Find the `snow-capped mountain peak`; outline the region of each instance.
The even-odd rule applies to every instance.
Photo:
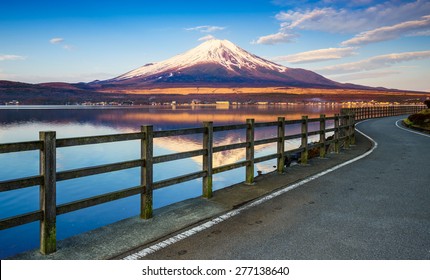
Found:
[[[137,89],[159,87],[187,87],[191,86],[226,87],[241,87],[290,86],[323,87],[339,87],[339,84],[311,71],[286,67],[272,62],[252,54],[239,47],[227,40],[211,39],[188,51],[163,61],[155,63],[150,63],[112,79],[99,82],[96,86],[119,88]]]
[[[155,75],[158,73],[170,72],[172,74],[186,68],[201,64],[216,64],[221,66],[230,71],[235,72],[239,69],[246,69],[251,70],[259,68],[280,72],[285,72],[288,68],[266,60],[251,54],[227,40],[211,39],[188,51],[161,62],[148,64],[119,76],[112,80],[118,81],[146,76]]]

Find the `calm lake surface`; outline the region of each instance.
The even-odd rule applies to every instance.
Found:
[[[40,131],[56,131],[58,138],[138,132],[141,125],[150,124],[154,126],[154,130],[167,130],[196,127],[200,127],[204,121],[214,121],[214,126],[243,123],[249,118],[254,118],[256,122],[276,121],[278,117],[283,116],[287,119],[300,119],[302,115],[317,117],[321,114],[331,116],[341,110],[339,106],[272,105],[224,106],[214,106],[138,107],[118,108],[104,107],[94,108],[83,106],[0,106],[0,143],[6,143],[38,140]],[[57,217],[57,236],[59,240],[130,217],[138,215],[140,199],[138,195],[66,214]],[[77,168],[137,159],[140,157],[140,141],[126,141],[112,143],[62,148],[57,149],[57,172]],[[139,185],[140,181],[140,168],[124,170],[65,181],[57,182],[57,204],[61,204]],[[4,258],[39,246],[39,223],[35,222],[21,226],[0,231],[0,259]],[[0,181],[38,175],[39,171],[39,151],[34,151],[0,154]],[[39,186],[28,188],[0,193],[0,220],[39,209]],[[154,208],[159,208],[172,203],[201,195],[201,179],[191,181],[154,191]],[[189,135],[154,139],[154,156],[201,149],[202,135]],[[165,179],[198,171],[202,168],[201,157],[198,157],[154,165],[154,182]],[[244,167],[230,171],[214,175],[214,191],[245,180]],[[245,130],[235,130],[214,134],[214,146],[236,143],[245,141]],[[238,149],[214,154],[214,167],[239,161],[245,159],[245,149]],[[255,133],[255,140],[274,137],[278,131],[274,128],[256,128]],[[256,146],[255,157],[276,152],[276,144]],[[255,164],[255,171],[270,172],[274,170],[275,160]],[[297,126],[287,126],[287,134],[297,134],[301,128]],[[288,149],[299,147],[299,140],[286,142]],[[313,130],[319,129],[319,124],[315,123]]]

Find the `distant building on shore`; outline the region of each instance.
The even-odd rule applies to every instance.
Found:
[[[13,101],[5,102],[6,107],[7,106],[10,105],[18,105],[21,103],[17,100],[11,100]]]

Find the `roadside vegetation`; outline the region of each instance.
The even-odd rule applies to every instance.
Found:
[[[424,130],[430,133],[430,100],[423,101],[427,108],[417,113],[411,115],[407,118],[403,120],[404,124],[408,126],[408,127],[415,128],[422,130]]]

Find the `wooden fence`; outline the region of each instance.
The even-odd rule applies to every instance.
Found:
[[[352,114],[355,116],[355,120],[358,121],[366,119],[382,117],[401,115],[410,114],[416,113],[426,108],[423,104],[422,106],[418,105],[392,105],[390,106],[383,106],[363,107],[345,108],[341,109],[341,114]]]
[[[346,114],[329,117],[322,115],[318,118],[310,118],[303,116],[301,120],[287,120],[283,117],[279,117],[277,121],[261,123],[255,123],[253,119],[248,119],[245,124],[238,124],[222,126],[213,126],[213,122],[204,122],[202,127],[185,129],[161,131],[153,131],[153,125],[142,126],[140,132],[111,135],[56,139],[56,132],[52,131],[39,132],[39,141],[0,144],[0,153],[8,153],[35,150],[40,150],[40,175],[0,182],[0,192],[10,191],[35,186],[40,186],[40,206],[39,210],[0,220],[0,230],[38,221],[40,222],[40,252],[45,255],[56,251],[56,217],[66,213],[135,195],[140,195],[140,217],[144,219],[152,218],[153,211],[153,190],[196,179],[202,177],[202,196],[208,198],[212,197],[212,178],[215,174],[242,167],[246,167],[245,183],[254,184],[254,164],[277,158],[277,172],[284,173],[286,156],[294,154],[300,154],[301,165],[307,163],[309,150],[318,148],[320,157],[325,157],[327,145],[333,144],[335,152],[339,152],[341,143],[346,147],[355,143],[354,130],[355,120],[349,108]],[[134,160],[56,172],[56,152],[58,148],[105,143],[131,140],[139,140],[141,144],[141,151],[140,158]],[[72,202],[56,205],[56,182],[132,168],[141,168],[140,185]],[[197,150],[158,156],[153,156],[153,138],[188,135],[191,134],[203,134],[202,148]],[[153,180],[153,165],[165,162],[188,158],[202,155],[203,161],[202,170],[184,175],[155,182]],[[242,161],[213,168],[213,153],[242,148],[246,150],[246,158]],[[246,141],[222,146],[214,146],[214,133],[230,130],[246,130]],[[254,140],[254,129],[262,127],[277,127],[277,136],[272,138]],[[255,146],[277,142],[277,153],[258,157],[254,157]],[[301,147],[291,150],[285,150],[285,141],[292,139],[301,139]],[[295,124],[301,125],[301,133],[285,136],[286,126]],[[383,116],[378,111],[368,114],[365,108],[358,108],[363,110],[357,112],[361,120],[365,116]],[[309,123],[319,123],[319,130],[309,131]],[[309,143],[309,138],[313,135],[319,135],[319,142]],[[390,110],[380,109],[384,112],[406,112],[401,110]],[[335,124],[333,128],[327,128],[327,120]],[[333,133],[334,137],[330,141],[326,137],[327,133]]]

